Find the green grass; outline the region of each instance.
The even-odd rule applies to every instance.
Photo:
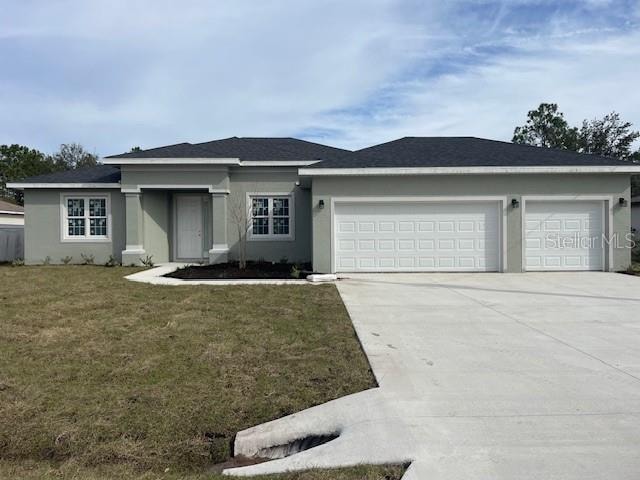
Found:
[[[228,480],[233,477],[204,473],[196,473],[174,472],[169,468],[167,472],[135,472],[129,467],[122,465],[101,466],[96,468],[80,467],[69,462],[61,466],[46,465],[42,462],[23,462],[19,464],[14,464],[0,460],[0,478],[28,480],[103,480],[108,479],[133,480]],[[402,466],[359,466],[358,467],[330,470],[316,470],[285,474],[251,477],[257,480],[399,480],[406,469]]]
[[[374,385],[374,381],[335,286],[159,287],[129,282],[121,278],[133,269],[80,266],[14,267],[2,266],[0,276],[0,478],[215,478],[205,474],[212,464],[228,459],[231,439],[237,431]],[[372,479],[399,478],[400,467],[361,467],[365,470],[318,472],[276,478],[323,479]]]

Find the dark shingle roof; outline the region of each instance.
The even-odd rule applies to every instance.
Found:
[[[630,163],[618,159],[584,154],[563,150],[542,148],[471,137],[407,137],[367,148],[354,152],[292,138],[232,138],[196,144],[184,143],[108,157],[113,158],[236,158],[246,161],[304,161],[321,160],[309,168],[391,168],[422,167],[563,166],[628,166]],[[28,178],[15,183],[116,183],[120,181],[120,168],[108,165],[58,172]]]
[[[351,153],[346,150],[293,138],[267,138],[245,137],[233,137],[229,138],[196,144],[184,143],[105,157],[111,159],[124,158],[128,159],[145,158],[238,158],[243,161],[306,161],[328,159],[337,159]]]
[[[629,165],[629,163],[618,159],[578,153],[566,150],[552,149],[470,137],[405,137],[400,139],[356,151],[352,156],[340,159],[328,160],[312,166],[310,168],[376,168],[431,167],[476,167],[515,166],[519,167],[538,166],[608,166]]]
[[[98,166],[82,168],[74,170],[62,171],[30,177],[14,183],[119,183],[121,176],[119,167],[104,165],[98,165]]]

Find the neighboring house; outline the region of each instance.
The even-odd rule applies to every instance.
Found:
[[[24,245],[24,209],[20,206],[4,200],[0,200],[0,262],[8,262],[24,256],[23,243]]]
[[[439,271],[622,270],[630,264],[630,252],[623,242],[630,229],[630,174],[640,172],[640,165],[609,158],[468,137],[446,138],[408,137],[353,152],[290,138],[232,138],[197,144],[185,143],[104,158],[103,166],[30,178],[9,187],[24,189],[26,216],[26,262],[39,263],[49,256],[53,263],[68,255],[79,261],[81,253],[94,255],[97,262],[105,262],[110,255],[130,265],[149,255],[156,261],[223,262],[237,257],[245,231],[248,259],[312,262],[316,272]]]

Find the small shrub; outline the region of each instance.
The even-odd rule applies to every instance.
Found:
[[[301,271],[298,265],[296,263],[291,269],[291,277],[296,279],[300,278]]]
[[[109,257],[106,263],[105,262],[105,267],[114,267],[118,265],[118,263],[114,256],[113,255],[109,255]]]
[[[43,265],[47,266],[51,264],[51,257],[47,255],[43,261]]]
[[[94,265],[95,261],[95,258],[93,254],[87,254],[81,253],[81,257],[83,261],[82,264],[85,265]]]
[[[143,258],[141,256],[140,261],[144,267],[148,267],[150,268],[154,266],[154,263],[152,259],[153,256],[151,255],[147,255],[147,256]]]
[[[24,259],[20,258],[16,258],[11,262],[11,266],[14,267],[24,266],[25,262],[24,263]]]
[[[72,261],[73,257],[71,256],[66,256],[62,258],[61,257],[61,262],[65,265],[67,265]]]

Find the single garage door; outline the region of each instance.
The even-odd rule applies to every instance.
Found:
[[[500,267],[500,202],[388,202],[354,203],[335,203],[334,222],[334,251],[335,271],[342,272],[443,271],[498,271]]]
[[[604,227],[604,201],[526,201],[525,208],[525,269],[534,271],[547,270],[604,270],[604,243],[603,239]]]

